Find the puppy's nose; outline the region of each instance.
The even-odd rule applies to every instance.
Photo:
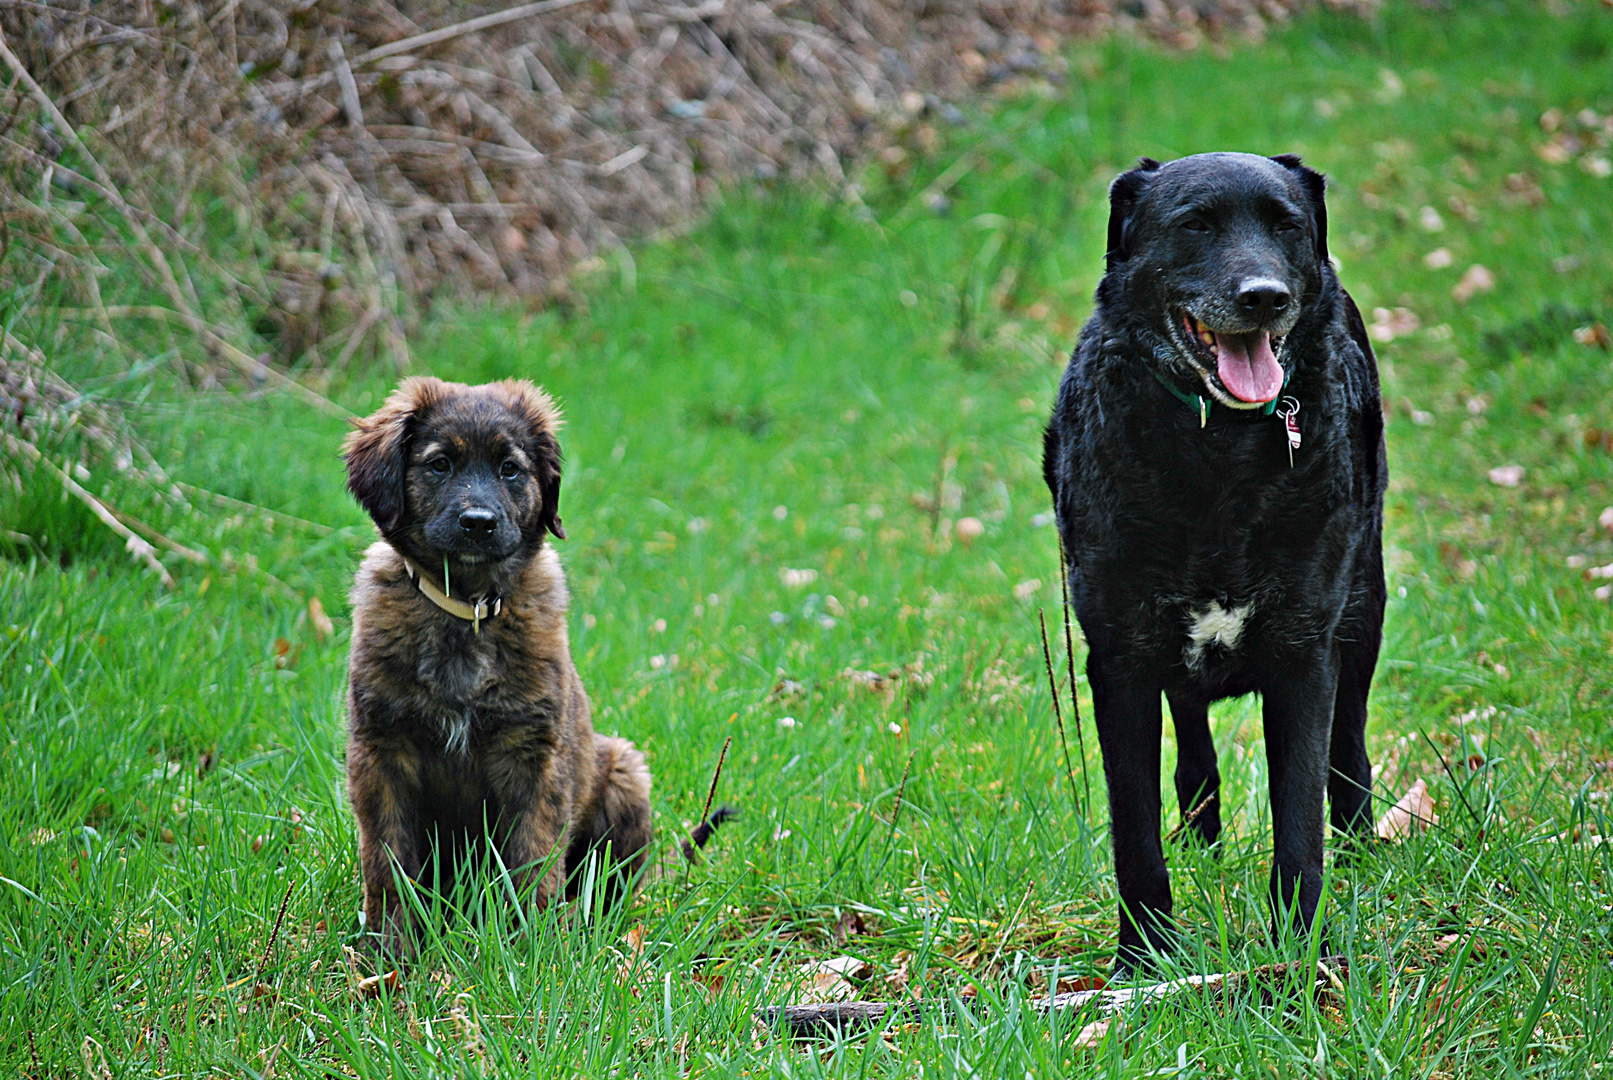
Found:
[[[1240,284],[1236,299],[1240,308],[1249,315],[1261,320],[1267,319],[1285,310],[1292,299],[1292,294],[1286,285],[1279,281],[1267,278],[1247,279]]]
[[[473,508],[461,512],[459,519],[459,524],[462,529],[472,534],[489,535],[495,531],[497,524],[496,517],[492,511],[480,508]]]

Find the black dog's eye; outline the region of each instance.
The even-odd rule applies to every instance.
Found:
[[[434,474],[440,476],[445,476],[451,471],[451,466],[448,460],[444,457],[438,457],[433,458],[427,462],[427,468]]]
[[[1285,219],[1278,222],[1276,227],[1277,231],[1286,233],[1300,230],[1302,226],[1300,222],[1294,219]]]
[[[511,459],[507,459],[501,465],[499,469],[499,476],[505,480],[511,480],[517,477],[520,473],[520,469],[516,462]]]
[[[1195,218],[1190,218],[1184,220],[1181,224],[1184,229],[1188,231],[1201,233],[1211,231],[1210,225],[1201,219]]]

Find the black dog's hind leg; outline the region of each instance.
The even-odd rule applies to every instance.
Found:
[[[1277,922],[1309,931],[1321,897],[1323,849],[1323,799],[1329,771],[1329,744],[1338,680],[1338,660],[1330,644],[1280,670],[1264,682],[1263,715],[1267,751],[1274,836],[1274,862],[1271,879],[1271,898]]]
[[[1188,829],[1207,846],[1215,844],[1221,830],[1219,793],[1220,781],[1216,753],[1209,726],[1207,705],[1167,694],[1177,742],[1178,753],[1175,781],[1180,810]]]
[[[1119,944],[1115,962],[1116,974],[1128,972],[1147,962],[1150,946],[1161,952],[1170,948],[1169,932],[1172,903],[1169,879],[1161,842],[1160,760],[1162,723],[1160,688],[1111,678],[1089,660],[1088,671],[1109,796],[1112,838],[1119,895]]]
[[[1340,667],[1331,738],[1331,768],[1328,785],[1331,827],[1344,837],[1371,837],[1373,826],[1371,791],[1371,766],[1366,749],[1367,701],[1380,647],[1385,594],[1380,570],[1368,587],[1356,625],[1338,632]]]
[[[1331,827],[1343,836],[1367,837],[1372,832],[1371,767],[1366,748],[1367,701],[1378,649],[1377,636],[1375,632],[1371,641],[1356,643],[1341,649],[1340,671],[1332,725],[1328,789]]]

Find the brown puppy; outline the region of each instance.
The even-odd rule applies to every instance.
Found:
[[[452,881],[461,860],[489,845],[538,909],[552,901],[589,852],[609,844],[614,862],[607,896],[620,897],[636,880],[650,841],[649,774],[641,753],[625,740],[595,734],[588,700],[568,652],[566,578],[545,534],[565,538],[557,508],[560,486],[559,413],[550,396],[523,380],[472,386],[410,377],[344,443],[349,487],[385,538],[368,550],[354,585],[347,757],[348,789],[359,832],[366,926],[385,951],[408,954],[414,946],[408,911],[400,901],[395,873],[426,884]]]

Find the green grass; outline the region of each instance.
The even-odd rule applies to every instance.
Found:
[[[175,564],[180,588],[167,594],[42,476],[0,494],[6,526],[36,540],[0,566],[0,1063],[26,1076],[382,1075],[1157,1076],[1586,1076],[1613,1056],[1613,847],[1609,835],[1613,614],[1566,558],[1613,563],[1613,536],[1596,518],[1613,499],[1613,354],[1572,339],[1574,327],[1613,320],[1613,181],[1536,156],[1545,110],[1613,112],[1613,16],[1584,1],[1555,16],[1532,4],[1470,4],[1439,14],[1394,4],[1374,23],[1321,14],[1226,55],[1174,56],[1119,41],[1075,50],[1067,87],[1003,95],[929,157],[915,129],[910,163],[869,171],[859,204],[797,190],[735,189],[700,228],[607,264],[568,310],[443,313],[415,345],[419,368],[461,380],[529,376],[563,401],[572,645],[601,729],[631,736],[650,757],[662,841],[698,815],[723,739],[734,737],[718,796],[744,810],[695,869],[666,855],[635,907],[615,914],[543,915],[521,932],[492,882],[447,920],[396,989],[370,1001],[352,989],[343,948],[358,939],[355,834],[340,792],[347,583],[371,529],[342,491],[338,424],[282,397],[197,396],[156,381],[138,396],[109,369],[84,371],[156,435],[158,455],[181,479],[324,525],[143,509],[214,557],[211,572]],[[1133,1011],[1093,1050],[1074,1045],[1090,1014],[1041,1019],[1026,1004],[1047,977],[1102,973],[1116,928],[1099,765],[1082,681],[1088,763],[1065,774],[1040,659],[1037,609],[1058,620],[1056,545],[1039,470],[1039,430],[1101,266],[1106,182],[1128,159],[1221,148],[1300,152],[1333,177],[1331,246],[1362,309],[1408,307],[1424,328],[1381,346],[1391,455],[1387,637],[1368,730],[1390,799],[1426,776],[1442,823],[1332,875],[1325,910],[1349,980],[1325,999],[1250,991]],[[1235,971],[1288,956],[1266,940],[1269,828],[1258,708],[1244,700],[1214,709],[1230,825],[1221,859],[1172,848],[1186,971]],[[922,1023],[838,1044],[781,1042],[752,1022],[755,1007],[792,1000],[803,963],[849,952],[869,962],[863,997],[899,997],[898,973],[939,1007]],[[355,412],[378,405],[388,380],[375,374],[329,388]],[[1473,262],[1493,270],[1497,288],[1459,305],[1450,290]],[[305,608],[315,596],[337,628],[322,641]],[[944,217],[924,197],[937,176],[952,181]],[[1487,469],[1524,465],[1517,488],[1490,484]],[[850,669],[891,677],[879,691],[846,677]],[[1433,247],[1450,249],[1451,269],[1423,265]],[[1438,234],[1418,224],[1425,205],[1444,218]]]

